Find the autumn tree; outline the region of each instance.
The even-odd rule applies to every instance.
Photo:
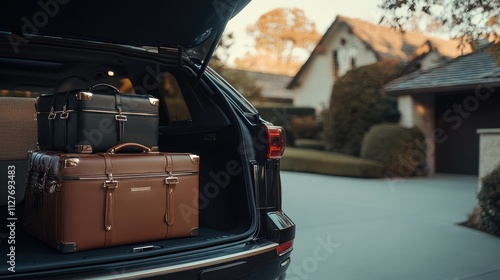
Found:
[[[310,52],[314,47],[320,38],[320,34],[317,32],[315,23],[306,17],[303,10],[296,8],[278,8],[261,15],[255,24],[248,26],[247,32],[255,38],[255,53],[246,53],[244,57],[236,60],[235,63],[238,68],[271,73],[292,75],[296,73],[303,62],[297,57],[300,52]]]
[[[212,56],[211,61],[210,59],[209,65],[212,69],[221,74],[222,70],[226,67],[228,57],[229,57],[230,48],[231,48],[234,42],[234,34],[231,32],[227,33],[224,33],[222,37],[221,37],[219,41],[216,49]]]
[[[498,53],[500,44],[500,0],[384,0],[380,6],[386,13],[381,20],[389,23],[402,30],[408,29],[414,18],[425,14],[435,26],[439,26],[449,32],[452,38],[460,38],[462,41],[462,47],[468,45],[474,46],[478,39],[486,38],[493,42],[493,47]]]

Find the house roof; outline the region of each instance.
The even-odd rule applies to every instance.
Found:
[[[227,69],[224,71],[235,72],[243,72],[248,77],[255,80],[257,85],[262,88],[262,96],[268,98],[272,98],[293,99],[293,94],[285,90],[286,85],[289,83],[292,78],[291,76],[273,74],[269,73],[258,72],[236,69]]]
[[[485,50],[461,56],[437,65],[427,70],[417,71],[397,79],[391,82],[384,87],[384,91],[388,94],[393,95],[405,95],[423,93],[434,93],[458,90],[475,89],[479,86],[486,87],[492,86],[496,87],[500,86],[500,66],[493,56]]]
[[[431,41],[427,40],[427,41],[415,50],[413,54],[409,58],[410,60],[398,76],[403,76],[422,69],[422,64],[423,60],[425,60],[427,56],[436,51],[439,55],[438,49],[433,46]],[[451,59],[453,59],[448,57],[440,56],[436,59],[434,59],[434,63],[442,63]]]
[[[429,41],[435,49],[439,52],[441,56],[452,58],[462,54],[462,51],[458,49],[459,43],[457,40],[451,41],[444,40],[427,36],[421,33],[413,31],[405,32],[400,32],[391,27],[379,25],[367,21],[341,16],[337,16],[335,20],[325,33],[309,57],[286,88],[292,89],[299,84],[299,80],[317,54],[323,51],[331,36],[340,26],[346,26],[367,48],[372,50],[378,59],[385,57],[395,58],[405,62],[410,61],[416,49]],[[466,52],[471,51],[467,49]]]

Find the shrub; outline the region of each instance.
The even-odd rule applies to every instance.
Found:
[[[357,68],[347,72],[345,76],[338,78],[334,84],[330,101],[330,113],[325,126],[325,141],[329,150],[356,156],[360,154],[361,143],[364,135],[372,125],[384,122],[398,122],[400,117],[395,99],[390,97],[384,97],[380,94],[383,85],[395,78],[402,68],[400,63],[396,60],[384,59],[374,64]]]
[[[259,112],[260,116],[265,120],[270,122],[276,125],[279,125],[285,127],[291,119],[295,116],[314,115],[315,113],[315,109],[310,107],[300,107],[278,106],[254,106]]]
[[[259,114],[263,119],[272,123],[279,126],[286,128],[288,124],[294,116],[315,115],[315,109],[310,107],[300,107],[278,106],[256,106],[256,108],[259,112]],[[288,145],[293,145],[294,141],[293,134],[287,132],[286,143]]]
[[[421,131],[417,128],[408,128],[394,124],[379,124],[372,127],[365,136],[362,143],[361,154],[362,158],[380,161],[386,166],[386,176],[397,177],[406,177],[422,173],[426,173],[426,154],[425,137]]]
[[[479,225],[479,229],[488,233],[495,235],[500,236],[500,166],[498,166],[489,174],[482,178],[482,187],[478,195],[480,211]]]
[[[291,135],[295,139],[317,139],[318,135],[321,130],[321,124],[317,121],[313,115],[306,115],[304,116],[294,116],[290,121],[286,127],[287,135]]]

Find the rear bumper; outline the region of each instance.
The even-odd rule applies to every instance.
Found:
[[[191,280],[246,279],[270,280],[279,279],[284,276],[290,263],[290,252],[279,256],[277,250],[279,244],[269,241],[262,241],[255,243],[251,243],[201,250],[189,254],[160,256],[131,262],[102,264],[90,267],[80,268],[76,267],[59,271],[52,270],[46,274],[39,272],[34,275],[25,274],[11,275],[24,279],[144,279],[175,279]]]
[[[214,251],[211,258],[201,258],[196,260],[192,259],[188,262],[169,266],[143,269],[136,271],[122,271],[114,275],[108,275],[96,279],[135,279],[139,278],[144,279],[165,279],[162,276],[168,275],[168,279],[198,279],[202,280],[231,279],[274,279],[285,272],[290,261],[284,263],[284,265],[280,265],[280,259],[287,260],[289,256],[285,258],[277,256],[277,250],[278,244],[270,242],[257,245],[246,245],[242,247],[222,250],[217,256]]]

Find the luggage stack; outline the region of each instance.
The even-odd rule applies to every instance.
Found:
[[[64,93],[47,94],[40,96],[36,104],[39,150],[30,151],[28,157],[29,169],[25,203],[26,207],[26,231],[32,235],[64,253],[165,239],[193,236],[198,234],[198,206],[199,156],[188,153],[172,153],[160,152],[157,147],[158,115],[158,99],[150,96],[121,94],[116,88],[108,85],[97,85],[85,90],[75,90]]]

